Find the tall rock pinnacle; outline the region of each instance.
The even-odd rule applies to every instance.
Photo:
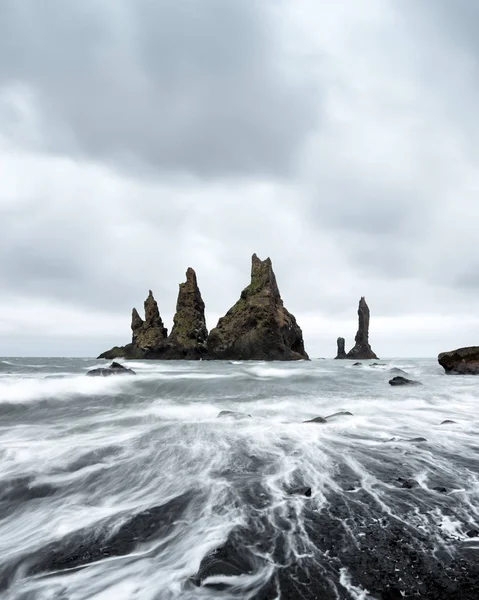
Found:
[[[198,358],[206,352],[206,343],[208,334],[205,317],[205,306],[197,282],[196,273],[192,268],[188,268],[186,274],[186,282],[180,284],[173,327],[167,342],[164,358]]]
[[[373,352],[369,343],[369,330],[370,312],[364,297],[361,297],[358,309],[358,330],[355,339],[355,346],[347,353],[347,358],[352,359],[376,359],[378,358],[374,352]]]
[[[270,258],[262,261],[253,253],[251,271],[251,282],[242,292],[239,300],[219,321],[208,337],[208,359],[257,360],[292,360],[309,359],[304,347],[302,332],[294,317],[283,305]]]
[[[338,337],[337,342],[337,354],[336,359],[346,359],[347,357],[345,350],[345,339],[341,337]]]

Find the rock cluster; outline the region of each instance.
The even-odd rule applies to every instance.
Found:
[[[140,316],[135,307],[132,312],[132,343],[122,347],[114,347],[97,358],[115,359],[121,357],[132,359],[198,359],[206,352],[207,331],[204,311],[205,307],[197,282],[195,271],[189,267],[186,273],[186,282],[180,285],[173,328],[169,336],[161,318],[158,305],[151,290],[144,304],[145,314],[145,321]]]
[[[464,374],[479,375],[479,347],[464,347],[455,350],[439,354],[438,359],[439,364],[443,367],[448,374]]]
[[[132,312],[132,342],[124,346],[117,346],[101,354],[98,358],[115,359],[119,358],[136,359],[162,359],[169,360],[182,359],[193,360],[197,359],[270,360],[292,360],[309,359],[304,347],[302,332],[293,315],[286,310],[282,301],[270,258],[262,261],[254,254],[252,258],[251,283],[243,291],[239,300],[225,315],[208,335],[205,318],[205,307],[198,285],[195,271],[189,267],[186,273],[186,281],[180,285],[173,327],[169,336],[161,318],[158,305],[151,291],[144,304],[145,316],[144,321],[135,308]]]
[[[344,348],[344,338],[339,337],[337,341],[338,347],[338,353],[335,359],[352,359],[356,360],[361,359],[379,359],[373,351],[369,343],[369,333],[370,311],[364,297],[361,297],[358,309],[358,330],[355,339],[355,345],[346,355]]]

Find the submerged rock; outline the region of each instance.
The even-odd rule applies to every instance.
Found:
[[[341,416],[353,416],[353,413],[352,413],[348,411],[340,411],[326,417],[324,418],[327,420],[335,418]]]
[[[222,410],[217,416],[217,418],[231,418],[235,419],[252,418],[250,414],[239,412],[227,410]]]
[[[337,354],[336,359],[346,359],[347,357],[345,350],[345,339],[341,337],[338,337],[337,342]]]
[[[302,332],[293,315],[286,310],[282,301],[270,258],[262,261],[254,254],[252,258],[251,281],[250,285],[244,289],[238,301],[219,321],[216,327],[211,331],[207,341],[209,359],[240,360],[294,360],[309,359],[305,351]]]
[[[373,352],[369,343],[369,331],[370,313],[368,305],[367,305],[364,297],[361,297],[358,309],[358,330],[355,339],[355,345],[347,354],[347,358],[352,359],[378,359],[377,355]]]
[[[318,416],[309,420],[303,421],[303,423],[327,423],[327,419],[320,416]]]
[[[296,495],[308,497],[311,497],[312,493],[312,491],[311,487],[299,487],[293,489],[288,493],[291,495]]]
[[[127,368],[120,364],[116,362],[112,362],[110,366],[106,368],[98,368],[88,371],[86,375],[89,376],[99,376],[103,377],[115,375],[136,375],[135,371],[131,369]]]
[[[451,424],[456,424],[456,422],[452,420],[445,420],[441,422],[440,425]]]
[[[400,368],[394,367],[388,370],[389,373],[397,375],[407,375],[408,373]]]
[[[404,377],[400,376],[396,376],[389,381],[390,386],[396,386],[417,385],[422,385],[422,383],[418,381],[408,379]]]
[[[477,347],[464,347],[452,351],[440,353],[438,356],[438,361],[448,374],[466,374],[479,375],[479,346]]]
[[[399,477],[397,481],[401,483],[401,487],[405,489],[412,489],[419,486],[419,483],[415,480],[411,478],[404,479],[404,478]]]

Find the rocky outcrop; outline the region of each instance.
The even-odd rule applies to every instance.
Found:
[[[184,359],[198,359],[206,353],[207,330],[204,311],[205,307],[197,282],[196,273],[192,268],[188,268],[186,275],[186,282],[180,285],[173,328],[169,336],[161,318],[157,303],[151,290],[144,304],[145,314],[145,321],[141,318],[137,310],[133,308],[131,325],[132,333],[132,342],[122,347],[117,346],[102,354],[98,358],[114,359],[118,358],[137,359],[161,359],[165,360]]]
[[[364,297],[361,297],[358,309],[358,330],[355,339],[355,345],[347,354],[347,358],[352,359],[379,359],[374,352],[373,352],[369,343],[369,332],[370,312]]]
[[[136,375],[136,373],[131,369],[125,367],[117,362],[113,362],[108,368],[99,368],[93,369],[87,372],[87,376],[98,376],[103,377],[115,375]]]
[[[422,385],[421,382],[415,380],[411,380],[401,376],[397,376],[392,378],[388,383],[392,386],[397,386],[416,385]]]
[[[216,328],[211,331],[207,341],[209,359],[244,360],[294,360],[309,359],[304,347],[302,332],[294,316],[287,311],[281,298],[270,258],[262,261],[254,254],[252,258],[251,279],[250,285],[244,289],[238,301],[219,321]]]
[[[206,353],[208,334],[205,317],[205,305],[198,287],[196,273],[192,268],[188,268],[186,275],[186,282],[180,284],[173,327],[170,335],[167,340],[162,358],[169,359],[198,359]]]
[[[341,337],[338,337],[337,342],[337,354],[336,359],[346,359],[347,357],[345,350],[345,339]]]
[[[479,347],[464,347],[455,350],[439,354],[438,359],[439,364],[443,367],[448,374],[462,374],[479,375]]]

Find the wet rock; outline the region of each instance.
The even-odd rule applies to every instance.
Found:
[[[386,364],[384,363],[373,363],[369,366],[374,367],[379,367],[386,366]]]
[[[352,413],[348,411],[340,411],[325,417],[325,420],[333,419],[337,417],[344,416],[353,416],[353,413]]]
[[[415,480],[411,478],[404,479],[404,478],[399,477],[397,480],[401,485],[402,488],[407,489],[411,489],[415,488],[419,486],[419,483]]]
[[[262,261],[254,254],[252,258],[251,279],[250,285],[244,289],[239,300],[219,321],[216,327],[211,331],[207,341],[209,359],[240,360],[294,360],[309,359],[305,351],[302,332],[293,315],[286,310],[282,301],[270,258]]]
[[[355,345],[347,354],[347,358],[352,359],[378,359],[377,355],[373,352],[369,343],[369,333],[370,311],[364,297],[361,297],[358,309],[358,330],[355,339]]]
[[[337,354],[336,359],[346,359],[347,357],[345,349],[345,339],[341,337],[338,337],[337,342]]]
[[[470,538],[474,538],[479,536],[479,530],[475,529],[472,529],[466,532],[466,536]]]
[[[437,492],[440,493],[444,494],[447,493],[447,488],[446,488],[442,486],[434,486],[432,489]]]
[[[440,353],[438,356],[438,362],[448,374],[466,374],[475,375],[479,374],[479,346],[475,347],[463,347],[452,351]]]
[[[28,571],[30,575],[39,573],[70,569],[114,556],[127,555],[138,545],[156,538],[163,537],[171,532],[177,520],[184,512],[192,497],[191,493],[186,493],[162,505],[150,508],[136,514],[125,520],[121,518],[122,523],[120,527],[113,527],[107,519],[103,524],[97,524],[92,528],[86,528],[67,535],[60,541],[51,543],[34,553],[30,562],[31,566]]]
[[[324,418],[320,416],[318,416],[314,418],[309,420],[303,421],[303,423],[327,423],[327,420]]]
[[[309,487],[300,487],[292,489],[290,492],[289,491],[290,495],[296,495],[308,497],[311,497],[312,493],[312,489]]]
[[[404,377],[400,376],[396,376],[389,381],[390,386],[396,386],[417,385],[422,385],[422,383],[418,381],[408,379]]]
[[[449,424],[456,424],[456,422],[452,420],[445,420],[441,422],[440,425]]]
[[[86,375],[89,376],[98,376],[103,377],[115,375],[136,375],[135,371],[131,369],[127,368],[117,362],[113,362],[108,368],[98,368],[88,371]]]
[[[411,438],[404,441],[414,442],[412,443],[421,442],[425,442],[429,441],[425,438],[423,437],[414,437],[416,438]]]
[[[355,367],[363,367],[363,364],[360,362],[356,362],[355,364],[354,362],[352,366]]]
[[[217,416],[217,418],[231,418],[235,419],[252,418],[250,414],[239,412],[226,410],[222,410]]]

